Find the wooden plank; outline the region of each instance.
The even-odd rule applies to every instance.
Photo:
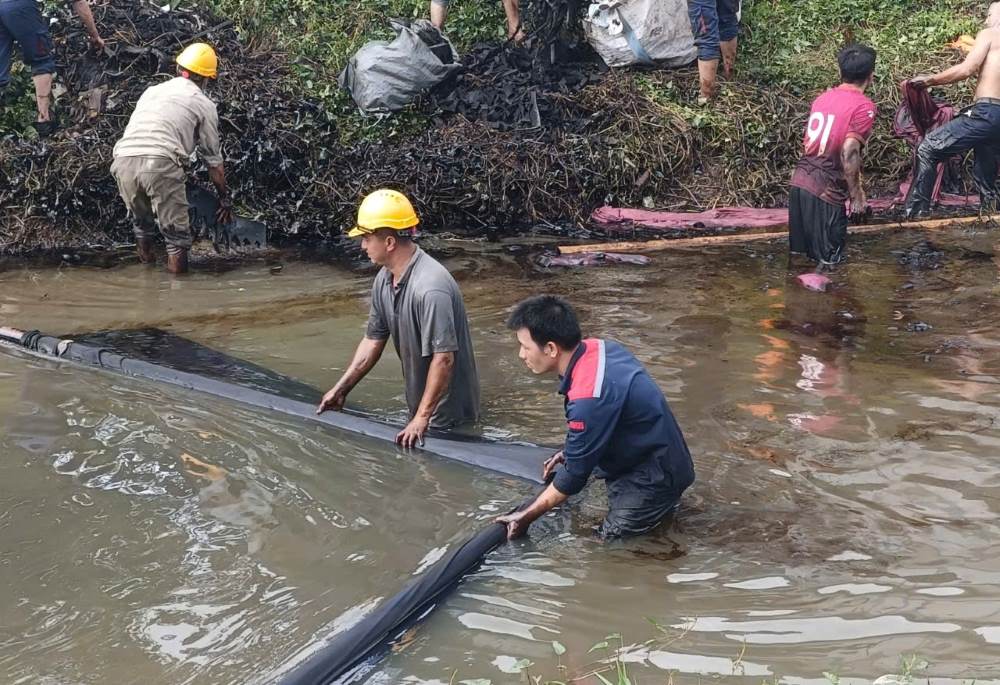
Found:
[[[558,246],[559,254],[573,254],[587,252],[649,252],[677,248],[685,248],[732,244],[738,244],[787,238],[787,231],[780,232],[756,233],[676,239],[660,239],[656,240]],[[933,230],[982,222],[999,220],[1000,216],[982,217],[978,216],[961,217],[889,223],[874,225],[849,226],[848,230],[850,234],[866,234],[890,230],[910,229]]]

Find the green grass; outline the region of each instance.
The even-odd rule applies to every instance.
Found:
[[[388,21],[393,18],[409,19],[429,18],[429,0],[248,0],[204,0],[204,5],[220,15],[233,18],[241,34],[249,40],[260,41],[287,52],[305,94],[324,103],[331,117],[337,120],[342,142],[382,139],[419,132],[428,125],[424,117],[405,111],[387,119],[364,118],[357,111],[347,94],[339,88],[336,79],[348,60],[362,45],[371,40],[390,40],[395,36]],[[501,3],[497,0],[456,0],[451,3],[445,32],[461,52],[479,41],[499,40],[505,36],[505,21]]]
[[[851,40],[872,45],[878,52],[876,78],[873,90],[876,100],[886,99],[896,91],[899,81],[956,59],[955,53],[945,45],[962,33],[975,34],[984,20],[987,3],[976,0],[938,0],[932,3],[921,0],[754,0],[745,2],[744,19],[746,38],[740,46],[741,77],[784,88],[798,94],[810,94],[835,84],[838,78],[835,54],[840,47]]]

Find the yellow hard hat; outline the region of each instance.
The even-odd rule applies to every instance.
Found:
[[[198,75],[209,78],[217,78],[218,57],[212,47],[205,43],[193,43],[184,49],[176,58],[176,62],[180,67]]]
[[[369,234],[381,228],[387,228],[397,230],[403,230],[418,226],[419,220],[411,203],[402,193],[388,189],[380,189],[366,196],[358,209],[357,225],[348,232],[348,236],[354,238]]]

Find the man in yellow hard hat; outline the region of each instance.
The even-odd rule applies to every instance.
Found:
[[[316,412],[342,409],[348,394],[377,363],[390,336],[401,362],[410,419],[408,424],[397,436],[397,442],[407,448],[422,442],[428,428],[447,429],[477,421],[479,414],[479,381],[464,302],[457,284],[447,269],[416,245],[412,234],[419,221],[410,201],[398,191],[382,189],[369,194],[358,209],[357,225],[347,236],[361,239],[361,246],[371,261],[382,267],[372,286],[370,311],[366,332],[349,365],[336,385],[325,394]]]
[[[217,78],[218,59],[214,51],[208,44],[194,43],[177,56],[177,77],[147,89],[140,98],[122,137],[114,147],[111,171],[117,181],[120,193],[133,219],[139,257],[143,263],[153,263],[154,214],[167,244],[167,270],[173,273],[187,272],[188,254],[193,238],[189,222],[185,169],[197,147],[208,167],[209,176],[219,194],[218,222],[227,223],[231,220],[231,201],[225,178],[216,106],[202,90],[208,80]]]

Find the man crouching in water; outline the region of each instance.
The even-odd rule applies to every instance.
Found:
[[[507,322],[520,344],[519,356],[534,374],[558,374],[561,380],[559,393],[564,395],[567,431],[563,450],[544,462],[543,479],[551,482],[527,509],[496,519],[508,527],[508,540],[523,535],[533,521],[584,488],[592,472],[606,481],[610,510],[597,531],[602,538],[615,538],[646,533],[677,508],[682,492],[695,481],[693,462],[680,429],[661,391],[638,360],[625,347],[611,340],[583,339],[576,314],[569,304],[556,296],[540,295],[519,303]]]

